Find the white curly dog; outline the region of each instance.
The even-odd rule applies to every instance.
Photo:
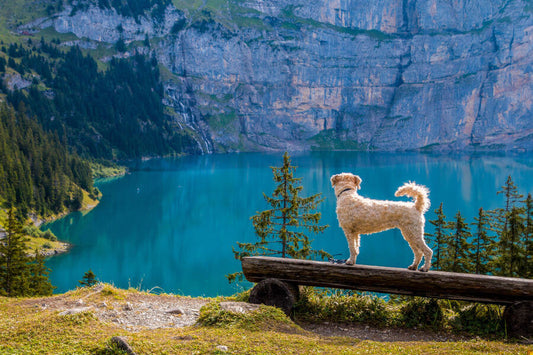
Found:
[[[414,198],[414,202],[389,201],[385,200],[375,200],[363,197],[357,193],[362,181],[361,177],[348,173],[343,173],[331,176],[331,183],[337,199],[336,213],[340,226],[343,230],[347,239],[350,251],[350,257],[345,263],[351,265],[356,264],[356,259],[359,253],[360,241],[360,235],[379,232],[394,228],[399,228],[404,238],[409,244],[414,254],[414,261],[407,269],[416,270],[424,256],[425,262],[420,271],[426,272],[430,269],[433,252],[426,244],[424,238],[424,226],[425,222],[424,213],[429,209],[430,203],[428,196],[429,191],[426,187],[409,182],[400,187],[395,193],[396,197],[406,195]]]

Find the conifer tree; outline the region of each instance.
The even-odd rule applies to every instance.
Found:
[[[494,250],[494,239],[489,233],[489,218],[483,208],[480,208],[477,217],[474,218],[475,222],[472,224],[476,226],[476,232],[474,236],[472,257],[474,269],[472,270],[477,274],[486,274],[491,272],[492,266],[491,267]]]
[[[83,279],[78,281],[82,286],[83,287],[90,287],[96,284],[97,282],[95,274],[93,273],[91,269],[88,270],[88,271],[84,273]]]
[[[233,250],[236,259],[241,259],[246,256],[255,255],[263,255],[307,259],[314,257],[326,258],[330,255],[322,250],[312,250],[311,241],[306,233],[318,234],[324,231],[328,225],[319,225],[321,213],[316,211],[319,205],[323,200],[320,193],[307,197],[301,197],[300,194],[303,188],[300,184],[301,179],[293,176],[296,167],[291,165],[290,156],[285,151],[282,167],[272,167],[273,179],[276,184],[272,197],[263,193],[266,202],[270,205],[271,209],[259,212],[251,218],[257,236],[259,241],[252,243],[237,243],[240,250]],[[228,280],[232,283],[237,277],[242,280],[242,273],[227,275]]]
[[[49,269],[45,265],[44,260],[44,256],[36,248],[35,255],[33,261],[30,265],[30,273],[31,271],[30,284],[31,294],[34,295],[47,296],[52,294],[54,287],[51,283],[48,277],[49,273]]]
[[[495,209],[495,216],[499,223],[500,234],[506,233],[508,227],[511,209],[519,202],[523,195],[519,194],[517,188],[512,179],[510,175],[509,175],[505,183],[497,193],[498,194],[503,194],[505,198],[505,208]]]
[[[22,230],[22,223],[17,220],[16,216],[16,212],[13,207],[8,210],[7,220],[4,226],[6,236],[0,243],[0,292],[8,296],[22,296],[30,294],[29,278],[30,274],[28,265],[29,259],[25,253],[25,239]]]
[[[450,226],[454,231],[450,238],[448,246],[449,250],[448,258],[443,263],[443,269],[454,272],[468,272],[472,269],[471,264],[471,252],[472,246],[469,240],[472,236],[468,225],[464,220],[459,210],[455,216],[455,221],[450,222]]]
[[[504,208],[498,208],[492,211],[494,225],[493,230],[497,233],[498,239],[495,261],[495,273],[502,276],[517,276],[520,268],[520,258],[523,252],[521,245],[521,236],[524,230],[522,212],[522,208],[516,205],[524,196],[518,193],[518,189],[509,175],[506,181],[497,194],[504,194]]]
[[[443,205],[441,201],[440,207],[434,210],[437,216],[437,219],[428,221],[435,227],[433,235],[432,233],[426,233],[432,242],[433,250],[434,252],[432,265],[435,270],[442,270],[442,262],[443,250],[447,237],[448,224],[446,221],[446,217],[443,212]]]
[[[521,275],[522,277],[533,278],[533,199],[530,192],[524,202],[524,232],[523,237],[524,259],[522,264],[523,268]]]

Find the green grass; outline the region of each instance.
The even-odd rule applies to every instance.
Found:
[[[127,171],[127,167],[117,165],[111,162],[105,161],[91,161],[90,166],[92,171],[92,175],[94,179],[102,178],[115,177],[124,175]]]
[[[532,347],[500,341],[481,340],[458,342],[379,342],[343,337],[332,337],[322,336],[303,330],[280,311],[271,307],[261,306],[258,311],[245,315],[221,311],[218,298],[202,308],[199,324],[190,327],[132,331],[124,330],[112,322],[101,322],[92,310],[77,314],[64,316],[59,315],[61,307],[52,307],[53,303],[75,304],[81,298],[85,304],[96,309],[105,302],[108,306],[116,303],[126,304],[130,299],[144,293],[134,289],[122,290],[105,284],[102,292],[95,292],[95,288],[82,288],[60,295],[44,298],[25,298],[13,299],[0,297],[0,354],[119,354],[116,348],[111,346],[110,339],[114,336],[126,337],[133,350],[139,354],[213,354],[222,353],[216,346],[225,345],[231,354],[438,354],[487,354],[492,353],[525,354]],[[175,297],[166,295],[150,297]],[[49,306],[42,309],[43,303]]]
[[[236,113],[233,109],[232,111],[221,113],[216,115],[212,115],[208,116],[208,122],[210,127],[215,130],[225,130],[231,129],[231,124],[238,118]]]
[[[440,300],[420,297],[392,296],[387,300],[374,294],[360,294],[356,292],[326,289],[315,289],[307,287],[302,289],[300,299],[296,305],[295,312],[296,319],[308,322],[322,322],[359,323],[369,324],[379,327],[408,328],[424,328],[433,330],[440,333],[461,333],[483,337],[490,339],[504,340],[506,336],[505,325],[503,318],[503,306],[445,300]]]
[[[46,42],[51,42],[52,40],[59,39],[60,42],[72,41],[80,39],[77,36],[72,33],[61,33],[56,31],[55,28],[51,27],[46,27],[48,28],[43,29],[36,33],[34,37],[39,40],[42,36]],[[64,50],[68,50],[68,48]]]
[[[4,41],[4,43],[21,43],[22,37],[12,32],[16,26],[30,22],[45,15],[46,4],[43,2],[28,0],[21,0],[13,1],[3,0],[0,4],[0,40]]]

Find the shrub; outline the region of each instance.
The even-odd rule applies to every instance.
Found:
[[[407,300],[401,307],[401,312],[399,320],[401,325],[404,325],[409,327],[420,326],[424,326],[437,327],[441,325],[443,321],[443,312],[439,304],[438,300],[418,297],[414,297]]]
[[[494,335],[505,336],[505,326],[503,318],[503,310],[501,306],[494,305],[473,303],[455,302],[454,304],[457,309],[456,316],[451,321],[452,327],[457,330],[466,331],[477,334],[488,335]]]
[[[51,241],[56,241],[57,239],[57,238],[49,228],[42,233],[42,237]]]
[[[302,320],[313,321],[359,322],[365,322],[377,325],[387,325],[390,317],[386,307],[386,302],[381,298],[375,295],[363,295],[350,292],[332,291],[327,289],[322,291],[311,288],[304,288],[301,293],[301,296],[295,307],[296,316]]]

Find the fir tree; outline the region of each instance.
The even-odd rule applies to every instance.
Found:
[[[498,194],[503,194],[505,198],[505,208],[495,209],[495,215],[499,222],[500,228],[500,235],[507,231],[511,209],[519,202],[523,195],[519,194],[517,188],[512,179],[510,175],[509,175],[505,183],[497,193]]]
[[[35,255],[33,261],[30,265],[30,270],[31,274],[30,281],[30,287],[32,295],[36,295],[45,296],[51,295],[55,287],[51,284],[48,277],[49,273],[49,269],[45,266],[44,261],[44,256],[36,248]]]
[[[91,269],[88,270],[88,271],[84,273],[83,279],[78,281],[82,286],[83,287],[90,287],[96,284],[97,282],[95,274],[93,273]]]
[[[459,211],[455,216],[455,221],[450,222],[450,228],[454,231],[448,242],[448,247],[449,251],[447,260],[443,261],[443,270],[455,272],[469,272],[471,269],[471,252],[472,246],[469,241],[471,235],[469,227]]]
[[[446,221],[446,217],[443,212],[443,204],[441,203],[439,207],[435,211],[437,218],[429,221],[434,227],[434,233],[425,233],[430,239],[432,243],[434,253],[432,265],[435,270],[439,270],[442,269],[442,262],[443,248],[447,239],[447,233],[448,225]]]
[[[529,193],[526,199],[523,201],[524,205],[524,232],[523,237],[524,259],[522,264],[523,268],[523,273],[522,271],[521,276],[531,278],[533,277],[533,199],[530,193]]]
[[[494,240],[489,233],[489,217],[484,210],[480,207],[477,217],[473,218],[475,219],[476,232],[474,236],[472,258],[473,256],[473,263],[474,267],[473,271],[477,274],[485,274],[490,273],[493,254]]]
[[[496,260],[496,269],[498,274],[502,276],[520,276],[521,263],[524,251],[522,247],[521,241],[524,230],[524,220],[521,212],[521,208],[516,207],[512,207],[507,219],[508,224],[507,229],[502,232],[498,244],[498,256]]]
[[[323,232],[328,226],[319,225],[321,213],[316,211],[319,204],[323,201],[320,193],[307,197],[299,197],[303,188],[300,184],[301,179],[293,176],[296,167],[292,166],[289,154],[285,153],[283,157],[283,167],[272,167],[273,179],[276,184],[272,197],[263,194],[266,201],[272,208],[258,213],[251,218],[257,236],[259,241],[252,243],[237,243],[240,250],[233,250],[236,259],[241,259],[246,256],[255,255],[264,255],[307,259],[311,257],[327,258],[329,254],[322,250],[312,250],[311,241],[305,232],[316,234]],[[242,279],[242,273],[226,275],[230,283],[237,278]]]
[[[524,230],[522,214],[522,209],[516,205],[524,196],[518,193],[518,189],[509,175],[505,183],[497,193],[505,196],[504,208],[499,208],[492,211],[494,225],[493,229],[499,237],[497,245],[497,251],[495,261],[495,273],[502,276],[517,276],[520,265],[520,257],[522,253],[521,242],[521,236]]]
[[[7,220],[4,226],[6,236],[0,243],[0,292],[8,296],[22,296],[30,294],[29,279],[29,269],[28,265],[29,259],[25,253],[25,239],[22,230],[22,223],[16,217],[16,213],[14,207],[8,210]]]

